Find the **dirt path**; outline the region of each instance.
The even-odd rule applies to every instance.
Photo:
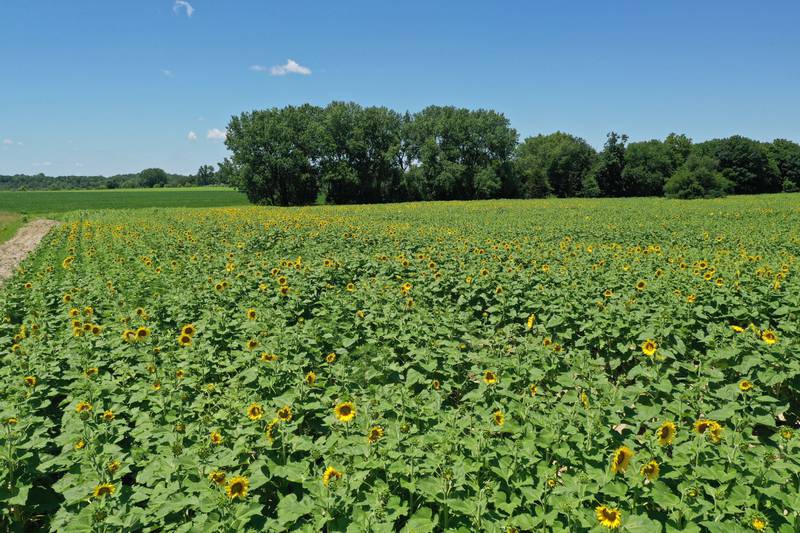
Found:
[[[15,235],[8,241],[0,245],[0,285],[6,279],[12,276],[17,266],[30,252],[34,250],[44,236],[49,232],[51,228],[59,224],[56,220],[39,219],[29,223],[19,229]]]

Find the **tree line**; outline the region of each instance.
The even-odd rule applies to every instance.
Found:
[[[146,188],[201,186],[223,184],[223,178],[212,165],[202,165],[194,175],[171,174],[159,168],[144,169],[140,173],[115,175],[110,177],[98,176],[84,176],[76,175],[52,177],[41,173],[36,175],[25,175],[21,174],[4,176],[0,174],[0,190],[48,190]]]
[[[521,141],[505,116],[493,110],[472,110],[447,106],[430,106],[417,113],[400,113],[385,107],[366,107],[350,102],[333,102],[324,108],[308,104],[247,112],[231,118],[225,142],[232,155],[219,165],[221,178],[247,194],[251,202],[276,205],[298,205],[322,202],[342,204],[430,200],[456,200],[496,198],[664,196],[686,198],[797,191],[800,184],[800,145],[782,138],[767,144],[738,135],[696,143],[684,134],[670,134],[663,140],[629,142],[628,136],[612,131],[599,152],[581,138],[562,132],[530,137]]]

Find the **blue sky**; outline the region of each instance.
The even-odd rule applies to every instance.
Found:
[[[231,115],[248,110],[308,102],[322,105],[337,99],[414,111],[430,104],[493,108],[504,113],[522,136],[561,130],[581,136],[599,148],[612,128],[637,140],[662,137],[672,131],[684,132],[697,141],[738,133],[765,141],[779,137],[800,140],[800,1],[545,2],[522,1],[379,1],[179,0],[98,1],[94,0],[0,0],[0,174],[24,173],[69,174],[116,174],[157,166],[173,172],[194,172],[200,164],[219,162],[227,153],[219,137]]]

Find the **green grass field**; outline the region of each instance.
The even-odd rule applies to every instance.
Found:
[[[167,207],[215,207],[245,205],[249,203],[245,195],[227,187],[198,187],[194,188],[97,190],[95,190],[0,192],[0,212],[20,213],[41,215],[61,213],[78,210],[88,210],[122,208]]]
[[[0,243],[4,242],[10,238],[22,224],[22,217],[16,213],[8,213],[0,212]]]

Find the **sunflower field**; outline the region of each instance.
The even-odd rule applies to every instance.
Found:
[[[800,531],[800,196],[775,195],[681,202],[661,199],[492,201],[337,207],[108,210],[67,215],[0,291],[0,529],[71,531],[568,531]]]

